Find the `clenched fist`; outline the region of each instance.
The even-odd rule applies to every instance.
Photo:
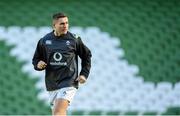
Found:
[[[86,81],[86,80],[85,76],[81,75],[75,80],[80,82],[80,84],[84,84]]]
[[[40,69],[44,69],[47,65],[44,61],[39,61],[37,65],[37,68]]]

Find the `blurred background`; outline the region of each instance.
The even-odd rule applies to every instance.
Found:
[[[48,115],[52,113],[48,104],[48,95],[45,89],[44,82],[43,72],[34,71],[31,62],[32,57],[38,40],[51,30],[51,20],[52,14],[59,12],[64,12],[69,16],[70,30],[80,36],[93,53],[91,73],[87,83],[81,86],[68,111],[68,115],[143,115],[147,114],[158,115],[180,115],[180,51],[180,17],[180,0],[174,0],[110,0],[103,1],[91,0],[25,0],[0,0],[0,89],[0,115],[6,115],[10,114],[21,115]]]

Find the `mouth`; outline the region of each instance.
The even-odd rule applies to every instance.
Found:
[[[64,28],[63,31],[67,31],[67,28]]]

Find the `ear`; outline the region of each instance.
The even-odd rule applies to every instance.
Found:
[[[55,27],[55,23],[53,23],[52,25],[53,29]]]
[[[54,19],[52,22],[52,26],[54,29],[56,21]]]
[[[53,30],[55,30],[55,23],[53,23],[52,26]]]

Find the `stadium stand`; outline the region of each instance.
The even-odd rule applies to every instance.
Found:
[[[22,0],[13,0],[8,2],[5,0],[1,0],[0,5],[1,9],[0,14],[0,83],[0,114],[50,114],[51,112],[48,106],[48,96],[45,90],[43,80],[43,72],[40,73],[33,70],[31,63],[32,55],[38,39],[51,30],[51,16],[53,12],[64,11],[69,15],[70,19],[71,31],[82,37],[84,42],[91,48],[93,55],[93,59],[92,70],[87,84],[83,85],[79,90],[69,110],[69,114],[86,115],[117,115],[121,114],[128,115],[149,114],[176,115],[180,115],[180,85],[179,70],[180,62],[179,58],[180,42],[179,36],[180,24],[179,20],[180,2],[177,0],[165,1],[157,0],[146,1],[142,0],[137,0],[133,1],[129,0],[115,0],[99,1],[99,5],[95,0],[81,0],[75,1],[71,0],[63,1],[54,0],[50,1],[46,0],[42,1],[33,0],[25,2]],[[39,2],[40,6],[36,6],[37,2]]]

